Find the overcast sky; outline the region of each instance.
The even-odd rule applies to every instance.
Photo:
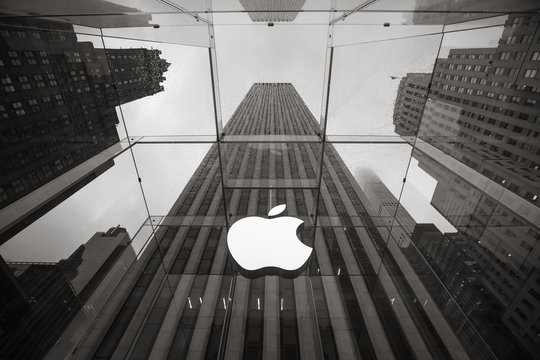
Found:
[[[392,116],[399,80],[409,72],[431,72],[441,40],[440,34],[399,40],[381,41],[398,36],[431,32],[439,27],[422,27],[400,24],[408,22],[403,14],[371,14],[369,19],[356,19],[356,25],[344,23],[336,28],[334,40],[342,46],[335,48],[327,134],[344,135],[396,135],[393,130]],[[300,14],[294,24],[277,24],[273,27],[251,23],[245,14],[215,15],[216,46],[222,113],[225,124],[254,82],[291,82],[317,119],[320,117],[328,26],[323,25],[329,15],[320,14]],[[95,233],[120,224],[126,227],[133,237],[147,216],[131,153],[127,151],[115,159],[115,166],[65,201],[1,247],[0,252],[5,259],[25,261],[57,261],[68,256]],[[164,83],[165,91],[121,106],[129,136],[156,135],[211,135],[215,133],[207,47],[199,47],[202,27],[164,26],[158,30],[160,40],[171,40],[174,44],[106,38],[106,46],[112,48],[142,47],[160,49],[164,59],[171,63]],[[136,145],[133,150],[151,215],[165,215],[209,148],[210,144],[172,144],[168,145]],[[350,144],[335,146],[353,174],[357,177],[360,168],[370,167],[395,195],[399,196],[411,154],[409,145]],[[433,222],[443,231],[454,231],[453,227],[429,205],[436,182],[417,166],[413,158],[402,202],[417,222]],[[443,48],[493,46],[501,32],[499,28],[448,35],[442,43]],[[151,40],[149,29],[123,29],[109,34],[117,36],[129,34]],[[96,47],[103,47],[99,37],[79,36],[80,41],[92,41]],[[154,23],[167,24],[175,20],[154,15]],[[189,36],[189,31],[194,31],[196,39],[181,45]],[[121,125],[118,130],[122,137],[127,134]],[[393,23],[389,29],[382,26],[386,21]],[[371,38],[378,39],[373,43],[364,43]],[[359,24],[368,21],[371,25]]]

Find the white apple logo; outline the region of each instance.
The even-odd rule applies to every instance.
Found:
[[[254,278],[266,275],[277,275],[289,278],[296,277],[304,270],[311,255],[313,249],[300,241],[297,235],[302,229],[303,221],[294,217],[281,217],[273,218],[285,211],[286,205],[282,204],[271,209],[268,214],[269,219],[258,217],[246,217],[234,223],[228,231],[227,240],[229,251],[241,274],[249,278]]]

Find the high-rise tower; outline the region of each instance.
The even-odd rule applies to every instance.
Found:
[[[93,43],[79,41],[72,25],[43,19],[15,19],[3,20],[0,26],[0,82],[0,120],[0,243],[5,242],[20,230],[81,188],[113,165],[113,161],[94,161],[76,175],[72,174],[55,186],[51,182],[120,142],[116,127],[119,122],[115,108],[119,105],[163,91],[164,74],[170,64],[160,57],[161,51],[153,49],[106,49],[95,48]],[[35,191],[47,184],[52,188],[39,194]],[[20,202],[24,197],[33,193],[33,198]]]
[[[444,302],[444,309],[439,308],[411,264],[411,258],[422,259],[413,246],[402,248],[394,238],[387,217],[379,216],[333,147],[318,138],[319,125],[292,85],[287,83],[254,84],[226,126],[222,140],[211,148],[145,249],[107,303],[99,318],[71,356],[76,359],[145,358],[180,359],[248,359],[281,358],[285,359],[408,358],[491,358],[491,352],[449,295]],[[303,241],[315,249],[306,272],[294,279],[266,276],[251,280],[238,275],[229,261],[226,243],[227,226],[246,216],[266,216],[268,210],[277,204],[287,204],[287,214],[304,220]],[[223,174],[219,170],[219,162],[223,162]]]

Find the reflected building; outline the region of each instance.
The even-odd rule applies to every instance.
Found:
[[[540,20],[538,15],[510,15],[507,20],[497,48],[487,48],[451,49],[448,58],[437,60],[429,96],[425,102],[425,108],[418,136],[422,139],[537,206],[540,192],[539,134],[540,86],[540,34],[537,30]],[[398,98],[405,100],[396,102],[394,121],[397,134],[411,134],[418,130],[419,119],[412,121],[405,111],[412,107],[422,107],[418,102],[422,97],[408,95],[411,87],[425,87],[427,74],[423,77],[415,73],[403,79]]]
[[[397,97],[409,103],[409,108],[400,103],[395,109],[394,123],[399,134],[404,129],[418,133],[413,155],[419,162],[419,167],[437,181],[431,204],[458,230],[459,250],[446,234],[431,235],[430,242],[412,238],[427,260],[432,259],[435,269],[443,265],[446,257],[458,259],[464,251],[481,270],[473,282],[463,283],[467,301],[453,291],[454,281],[444,284],[498,356],[515,358],[517,342],[531,354],[538,352],[538,332],[540,320],[534,311],[540,306],[538,275],[539,254],[538,241],[540,235],[538,203],[539,184],[538,153],[540,81],[536,73],[540,70],[539,19],[537,15],[509,15],[497,48],[451,49],[447,59],[437,59],[429,94],[425,99],[422,117],[403,126],[400,113],[417,104],[408,92],[412,86],[402,86]],[[402,79],[403,84],[412,83],[423,88],[431,74],[413,74]],[[448,266],[458,266],[449,262]]]
[[[295,20],[300,10],[302,10],[306,0],[239,0],[244,10],[248,12],[248,15],[253,22],[290,22]]]
[[[462,235],[454,233],[442,234],[434,224],[418,224],[415,228],[411,236],[413,242],[418,250],[424,257],[442,283],[448,290],[451,295],[465,312],[469,315],[477,307],[481,305],[481,299],[480,294],[477,290],[477,285],[482,268],[477,263],[468,253],[468,242]]]
[[[461,237],[467,241],[464,247],[467,253],[482,270],[479,278],[483,294],[483,301],[490,304],[489,311],[483,317],[500,330],[485,338],[493,340],[500,345],[505,343],[504,333],[509,331],[533,354],[537,345],[536,334],[540,324],[540,320],[534,312],[540,305],[540,284],[537,280],[539,275],[538,265],[540,260],[540,229],[537,223],[531,223],[520,211],[509,208],[507,203],[492,196],[471,184],[471,179],[465,179],[454,171],[421,151],[415,151],[413,156],[419,160],[419,166],[437,181],[431,204],[457,229]],[[478,327],[481,332],[490,328],[484,325]],[[521,204],[520,209],[526,208]],[[502,324],[496,324],[502,320]]]
[[[358,174],[358,182],[366,196],[371,206],[375,207],[377,216],[386,219],[391,222],[393,239],[397,242],[400,247],[404,248],[409,246],[410,242],[410,238],[416,226],[416,222],[403,206],[399,202],[398,200],[371,169],[361,169]]]
[[[116,226],[105,233],[96,233],[89,241],[74,252],[69,258],[56,263],[6,262],[0,257],[2,291],[0,297],[1,301],[0,328],[0,354],[3,359],[42,359],[52,346],[74,335],[66,331],[75,319],[98,313],[101,308],[95,300],[96,296],[106,296],[118,284],[122,271],[136,258],[133,249],[129,246],[130,238],[125,229]]]
[[[402,78],[399,85],[394,107],[393,120],[395,127],[395,132],[402,136],[416,136],[426,102],[431,74],[423,73],[409,73]]]
[[[498,16],[497,11],[503,16],[509,8],[515,11],[530,11],[539,8],[537,1],[533,0],[521,0],[517,2],[510,0],[455,0],[451,1],[443,0],[415,0],[415,12],[412,17],[413,24],[421,25],[438,24],[451,24],[464,23],[477,20],[489,21],[489,18]],[[485,11],[489,8],[489,12]]]
[[[40,19],[6,20],[0,26],[1,43],[0,62],[1,97],[0,104],[1,131],[0,170],[0,208],[5,208],[112,146],[120,140],[116,128],[119,123],[115,108],[119,105],[163,91],[160,82],[164,81],[163,74],[170,65],[160,58],[160,50],[136,49],[96,49],[91,42],[79,42],[72,25]],[[83,179],[62,189],[51,199],[38,199],[44,203],[25,215],[26,219],[2,229],[1,242],[5,241],[23,228],[82,187],[114,164],[112,160],[100,164]]]
[[[260,359],[268,357],[319,359],[365,358],[452,358],[491,359],[495,357],[473,326],[433,273],[424,274],[427,265],[410,240],[408,247],[400,247],[399,240],[360,187],[331,144],[321,144],[317,122],[291,84],[254,84],[225,128],[223,141],[212,147],[144,250],[104,307],[99,319],[88,332],[71,357],[75,359],[139,358],[198,359]],[[250,280],[236,273],[228,257],[225,218],[229,224],[247,216],[265,216],[277,204],[287,204],[287,215],[301,218],[305,223],[301,234],[304,242],[315,248],[305,273],[294,279],[266,276]],[[322,168],[320,195],[313,185],[318,176]],[[318,216],[318,227],[313,228],[315,210]],[[219,169],[219,161],[223,162],[223,174]]]

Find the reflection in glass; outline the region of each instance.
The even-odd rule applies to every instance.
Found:
[[[98,0],[66,10],[65,17],[2,17],[0,50],[2,171],[0,177],[1,226],[0,357],[23,359],[95,358],[326,359],[363,358],[473,359],[534,358],[538,344],[540,294],[538,182],[539,20],[538,13],[500,15],[510,4],[501,0],[487,13],[472,2],[376,2],[250,1],[202,2],[179,0],[127,7]],[[292,280],[267,275],[251,280],[240,276],[228,253],[227,236],[229,227],[246,216],[265,216],[277,204],[286,204],[286,213],[305,222],[299,239],[314,250],[305,272]],[[38,15],[61,7],[61,0],[45,10],[42,4],[9,4],[9,13]],[[323,93],[321,125],[314,116]],[[518,9],[529,9],[532,3],[526,0]],[[118,224],[106,232],[94,232]]]
[[[0,71],[2,86],[2,102],[0,106],[2,121],[2,135],[0,199],[2,208],[12,205],[23,219],[15,219],[6,227],[2,229],[2,243],[114,165],[114,161],[100,159],[98,155],[111,147],[120,140],[116,128],[119,123],[115,107],[165,90],[160,84],[169,65],[160,55],[159,50],[141,49],[108,49],[96,48],[100,43],[100,39],[91,37],[92,41],[79,41],[72,25],[48,20],[31,19],[7,20],[0,26],[3,46]],[[30,210],[26,205],[23,216],[19,207],[24,207],[25,201],[37,204]],[[62,178],[45,191],[41,188],[58,177]],[[21,200],[27,195],[35,191],[31,200]]]
[[[394,113],[394,124],[399,135],[419,135],[413,155],[419,162],[419,167],[437,181],[431,203],[458,231],[454,234],[444,234],[426,224],[415,227],[412,241],[431,267],[447,292],[467,316],[484,340],[473,335],[462,323],[463,319],[451,322],[454,328],[461,327],[465,332],[459,336],[476,358],[485,357],[483,340],[498,357],[527,357],[533,354],[538,320],[530,318],[530,310],[539,306],[537,287],[538,260],[535,254],[538,235],[538,184],[537,123],[538,118],[537,73],[538,67],[538,16],[517,14],[508,16],[495,46],[478,48],[450,48],[447,56],[438,59],[433,73],[410,73],[401,80]],[[441,293],[435,286],[430,292]],[[445,316],[456,317],[449,312]]]

